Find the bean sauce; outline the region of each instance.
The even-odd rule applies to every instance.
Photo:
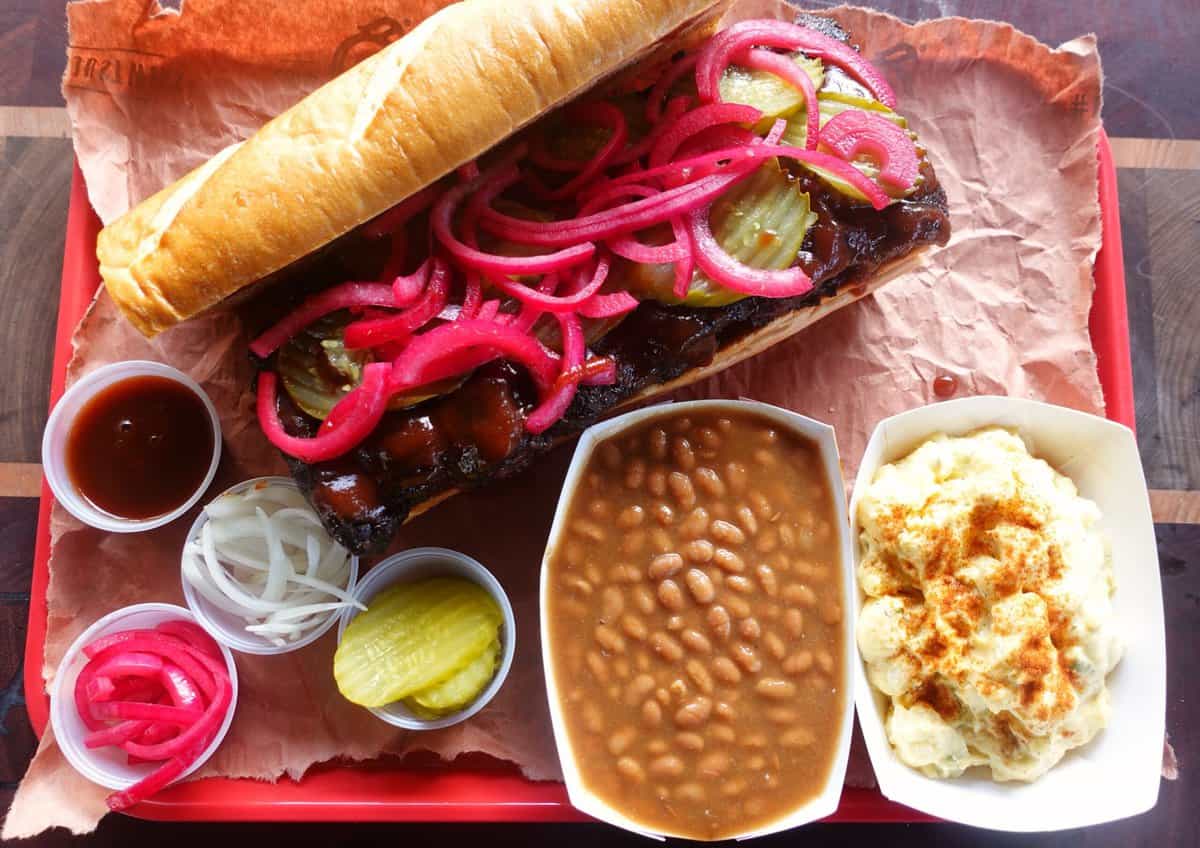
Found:
[[[843,656],[841,570],[832,493],[816,444],[784,432],[760,415],[710,412],[656,419],[600,444],[582,473],[582,484],[568,508],[566,532],[550,558],[548,615],[551,653],[569,739],[584,780],[592,791],[645,827],[691,838],[717,839],[762,826],[795,809],[821,791],[829,773],[841,729]]]

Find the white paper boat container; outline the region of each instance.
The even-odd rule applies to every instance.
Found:
[[[1096,529],[1110,536],[1116,587],[1114,610],[1125,641],[1125,655],[1107,680],[1113,703],[1110,725],[1087,745],[1074,750],[1039,780],[1029,784],[993,782],[986,770],[974,769],[956,780],[931,780],[898,760],[884,731],[885,698],[869,686],[861,659],[855,661],[858,718],[882,793],[894,801],[941,818],[992,830],[1030,832],[1078,828],[1136,815],[1152,808],[1157,800],[1165,722],[1165,633],[1157,552],[1147,490],[1134,435],[1126,426],[1070,409],[1009,397],[972,397],[922,407],[881,421],[871,436],[856,478],[850,511],[853,539],[858,540],[857,500],[880,466],[902,458],[935,433],[961,435],[990,424],[1016,428],[1031,452],[1074,481],[1082,496],[1097,502],[1103,516]],[[856,620],[864,598],[856,587],[853,593]]]
[[[543,664],[555,742],[571,805],[594,818],[635,833],[660,840],[679,834],[654,831],[624,815],[585,786],[567,735],[551,653],[547,609],[549,558],[565,531],[566,514],[583,470],[597,445],[609,437],[653,419],[685,414],[689,411],[738,411],[756,414],[771,420],[787,431],[810,439],[818,445],[834,496],[835,517],[839,533],[843,596],[852,602],[856,589],[852,570],[853,552],[844,498],[836,496],[845,488],[834,432],[830,426],[782,408],[753,401],[705,400],[653,406],[630,412],[591,427],[580,437],[560,495],[542,566],[540,582],[541,636]],[[844,696],[839,736],[831,768],[821,791],[791,812],[758,829],[736,834],[730,838],[741,840],[780,832],[826,817],[836,811],[842,791],[852,732],[856,657],[851,616],[843,616],[842,689]]]

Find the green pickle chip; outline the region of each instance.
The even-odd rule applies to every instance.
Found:
[[[755,107],[763,113],[754,129],[761,134],[768,132],[776,119],[789,117],[804,106],[804,96],[799,90],[772,73],[760,70],[753,70],[732,64],[723,74],[718,84],[721,100],[725,102],[739,103]],[[820,89],[823,83],[823,66],[821,60],[794,53],[790,58],[809,75],[815,89]]]
[[[498,639],[494,640],[473,660],[457,673],[441,683],[416,693],[407,700],[416,704],[431,713],[441,715],[461,709],[476,699],[494,677],[500,653],[500,643]]]
[[[751,176],[714,202],[710,218],[713,233],[721,247],[738,260],[752,267],[777,270],[787,268],[795,262],[809,228],[816,220],[807,194],[799,190],[794,179],[773,159],[766,163]],[[723,306],[743,299],[746,295],[724,288],[697,270],[694,274],[688,293],[682,300],[674,295],[674,267],[669,264],[640,264],[621,261],[616,267],[615,274],[631,292],[669,304],[683,304],[695,307],[712,307]]]
[[[497,638],[503,615],[493,598],[481,587],[471,581],[454,578],[437,578],[396,586],[373,597],[366,610],[350,621],[334,657],[334,676],[340,691],[349,701],[367,707],[380,707],[442,684],[473,664]]]

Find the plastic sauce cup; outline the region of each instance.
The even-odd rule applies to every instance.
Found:
[[[314,642],[330,630],[338,620],[342,610],[331,610],[322,623],[314,627],[300,639],[282,646],[274,644],[263,636],[246,630],[246,621],[238,616],[219,608],[201,595],[181,572],[182,588],[187,605],[198,621],[219,643],[242,653],[261,655],[278,655],[297,650]],[[267,476],[247,480],[228,489],[212,500],[228,494],[237,494],[261,484],[285,486],[300,490],[297,484],[288,477]],[[359,558],[351,553],[348,583],[344,588],[347,593],[354,594],[359,571]],[[208,520],[207,513],[200,512],[186,536],[188,543],[196,539]]]
[[[196,381],[178,370],[158,362],[136,360],[110,364],[86,375],[69,388],[53,409],[45,429],[42,446],[42,459],[45,476],[57,501],[75,517],[89,526],[114,533],[132,533],[154,529],[168,524],[181,516],[197,503],[214,479],[221,455],[222,437],[219,417],[211,400]],[[66,465],[66,448],[69,435],[77,416],[92,398],[109,387],[124,380],[141,376],[163,377],[184,385],[202,400],[210,418],[213,435],[212,457],[206,475],[198,488],[187,500],[171,511],[144,519],[124,518],[101,510],[82,496],[71,479]]]
[[[160,763],[127,764],[124,750],[114,746],[92,749],[86,747],[84,740],[89,731],[76,711],[74,696],[75,681],[88,660],[83,653],[83,647],[101,636],[133,629],[152,629],[163,621],[178,620],[196,623],[189,610],[174,605],[159,603],[144,603],[121,608],[99,619],[80,635],[65,653],[56,673],[51,692],[50,719],[56,741],[67,760],[82,775],[93,782],[113,790],[127,789],[160,767]],[[224,719],[213,740],[197,759],[178,779],[183,780],[210,758],[225,738],[236,710],[238,695],[238,677],[233,655],[226,647],[220,646],[232,686],[232,698]]]
[[[476,714],[492,699],[502,686],[512,665],[516,636],[515,619],[511,604],[499,581],[478,561],[462,553],[443,548],[426,547],[410,549],[387,558],[372,568],[358,584],[352,595],[367,606],[375,595],[395,585],[439,577],[457,577],[471,581],[483,587],[499,605],[503,618],[499,636],[501,643],[501,660],[493,678],[475,700],[461,710],[435,719],[425,719],[416,715],[400,701],[369,710],[381,720],[398,727],[414,730],[435,730],[458,724]],[[354,607],[343,611],[338,630],[339,644],[348,625],[360,612]]]

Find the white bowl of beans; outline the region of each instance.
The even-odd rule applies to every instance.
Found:
[[[717,400],[664,405],[638,410],[592,427],[581,436],[559,502],[541,571],[541,637],[550,713],[565,781],[573,806],[596,818],[643,835],[699,839],[746,838],[785,830],[833,814],[841,796],[853,721],[852,563],[853,559],[839,459],[832,427],[783,409],[756,402]]]

